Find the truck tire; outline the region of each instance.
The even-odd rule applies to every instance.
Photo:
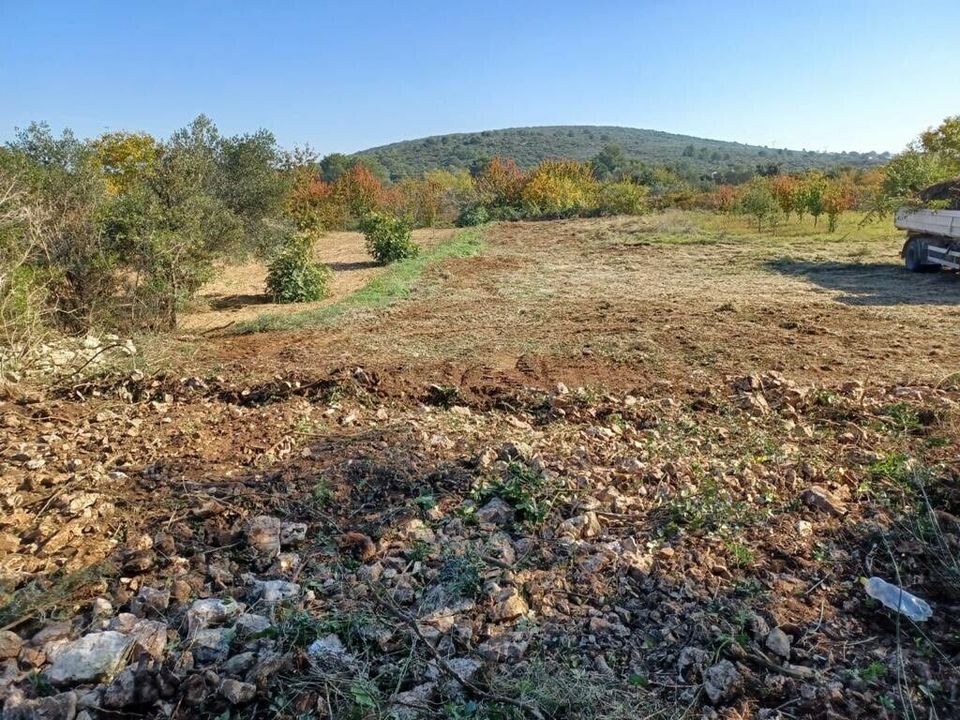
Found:
[[[903,250],[904,263],[907,270],[911,272],[929,272],[933,269],[939,269],[936,265],[931,266],[925,263],[926,258],[925,247],[923,243],[915,238],[911,238],[906,244]]]

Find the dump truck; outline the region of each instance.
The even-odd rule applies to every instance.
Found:
[[[960,210],[935,210],[919,208],[903,207],[896,212],[895,221],[896,227],[907,232],[907,238],[901,252],[906,268],[913,272],[929,272],[945,268],[953,270],[960,270]]]

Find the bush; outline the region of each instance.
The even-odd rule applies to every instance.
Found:
[[[419,247],[412,241],[410,224],[405,220],[379,212],[372,212],[363,217],[360,228],[365,237],[367,250],[379,263],[388,263],[416,256],[419,252]]]
[[[629,181],[620,181],[603,185],[600,190],[598,202],[600,215],[640,215],[646,210],[646,199],[648,188]]]
[[[285,246],[271,261],[267,278],[268,289],[275,302],[285,303],[314,301],[326,297],[329,293],[330,270],[326,265],[314,262],[311,258],[313,239],[311,235],[301,232],[291,236]]]
[[[466,207],[462,210],[456,220],[457,227],[470,227],[484,224],[490,220],[490,213],[484,205],[480,204],[475,204]]]
[[[566,160],[547,160],[540,163],[530,176],[523,188],[522,193],[523,204],[528,213],[534,217],[569,217],[590,212],[596,209],[599,184],[594,177],[590,165]]]

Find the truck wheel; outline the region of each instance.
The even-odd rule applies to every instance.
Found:
[[[925,258],[924,256],[922,243],[915,239],[911,239],[907,243],[903,251],[904,263],[907,270],[911,272],[922,272],[929,271],[929,266],[924,263]]]

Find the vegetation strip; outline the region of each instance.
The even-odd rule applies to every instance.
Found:
[[[276,313],[265,313],[258,316],[255,320],[237,325],[233,331],[237,334],[245,334],[294,329],[330,323],[349,313],[386,307],[409,296],[411,289],[427,267],[447,259],[473,257],[483,250],[482,228],[471,228],[462,232],[422,254],[390,265],[383,273],[372,280],[364,287],[331,305],[290,314]]]

